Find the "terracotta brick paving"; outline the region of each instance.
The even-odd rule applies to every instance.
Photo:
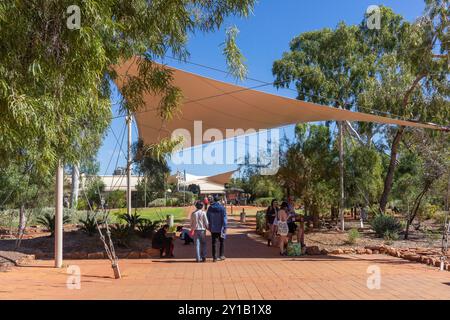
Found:
[[[314,257],[308,256],[297,258],[280,258],[276,248],[268,248],[263,241],[259,241],[246,226],[242,226],[231,219],[232,225],[226,244],[227,261],[213,263],[210,259],[207,263],[199,264],[193,262],[194,250],[193,246],[184,246],[178,239],[175,250],[176,258],[172,260],[147,259],[143,260],[120,260],[123,279],[114,281],[108,260],[83,260],[65,261],[65,265],[78,265],[81,270],[81,290],[68,290],[66,284],[68,276],[65,268],[59,270],[52,268],[52,261],[36,261],[31,265],[23,267],[14,267],[11,272],[0,273],[0,299],[197,299],[405,299],[450,299],[450,272],[440,272],[435,268],[384,255],[324,256]],[[379,266],[381,271],[381,289],[369,290],[366,284],[369,275],[366,269],[373,264]]]

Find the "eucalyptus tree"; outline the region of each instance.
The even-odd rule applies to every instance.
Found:
[[[276,78],[275,84],[279,87],[286,87],[294,83],[298,92],[298,99],[364,112],[375,112],[380,111],[385,115],[416,121],[445,123],[450,117],[448,72],[448,1],[429,0],[424,18],[414,23],[408,22],[388,8],[380,7],[381,21],[379,29],[369,28],[367,14],[359,26],[348,26],[341,22],[334,30],[328,28],[304,33],[291,40],[290,51],[283,54],[282,59],[274,62],[273,71]],[[399,127],[385,130],[385,136],[392,140],[389,150],[389,163],[380,200],[380,210],[384,212],[392,186],[399,147],[405,128]],[[375,131],[380,127],[372,124],[359,124],[358,127],[369,142],[375,135]]]
[[[363,53],[368,64],[373,66],[364,83],[364,92],[359,95],[357,101],[360,108],[380,111],[388,115],[409,120],[427,122],[434,122],[446,124],[450,118],[449,87],[448,77],[449,73],[448,46],[448,23],[449,5],[448,1],[432,0],[426,0],[427,8],[423,17],[412,23],[408,22],[388,8],[382,7],[380,30],[369,29],[365,20],[360,27],[360,33]],[[384,212],[392,187],[400,144],[405,133],[406,128],[401,126],[386,131],[387,137],[391,140],[389,164],[380,201],[380,210]]]
[[[334,207],[338,202],[338,188],[336,188],[338,177],[338,173],[336,169],[336,151],[334,148],[331,137],[331,132],[329,127],[321,125],[300,124],[296,126],[295,135],[295,141],[289,145],[282,153],[280,161],[280,168],[277,174],[277,178],[281,184],[290,189],[293,194],[301,199],[305,206],[305,211],[313,217],[314,226],[318,226],[319,216],[323,211],[329,207]]]
[[[196,32],[211,32],[219,29],[229,15],[248,16],[256,0],[189,0],[185,1],[107,0],[102,1],[52,0],[31,1],[25,0],[5,0],[0,3],[0,109],[2,116],[0,120],[0,161],[4,167],[14,157],[24,157],[35,163],[35,168],[41,172],[51,173],[60,159],[64,163],[76,163],[95,152],[92,145],[101,138],[111,118],[110,81],[116,77],[113,66],[136,55],[146,55],[139,63],[139,77],[132,78],[123,89],[122,109],[135,112],[143,106],[141,95],[144,91],[158,93],[164,97],[158,107],[161,119],[169,120],[178,109],[182,93],[173,85],[171,72],[163,66],[155,65],[152,60],[166,56],[167,51],[178,57],[185,58],[189,55],[186,48],[189,34]],[[230,31],[225,42],[224,53],[234,72],[241,76],[245,73],[242,56],[235,44],[235,31]],[[73,5],[77,5],[79,9],[79,26],[72,21],[77,13]],[[172,147],[166,141],[162,147]]]

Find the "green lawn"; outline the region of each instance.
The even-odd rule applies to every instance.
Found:
[[[175,223],[183,222],[186,218],[185,209],[182,207],[161,207],[159,208],[138,208],[137,211],[139,215],[143,218],[149,219],[153,221],[156,220],[166,219],[166,215],[173,214]],[[117,210],[111,210],[113,214],[116,213],[122,213],[126,212],[126,209],[119,209]],[[131,210],[134,214],[135,209]]]

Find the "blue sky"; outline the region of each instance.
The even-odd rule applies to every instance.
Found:
[[[235,25],[239,28],[238,45],[245,56],[250,78],[270,82],[274,80],[271,71],[273,62],[281,57],[283,52],[288,51],[290,40],[301,33],[328,27],[333,29],[341,20],[348,24],[356,24],[360,22],[366,9],[373,4],[389,6],[408,20],[413,20],[422,14],[424,7],[424,0],[393,0],[376,2],[364,0],[316,0],[312,1],[304,0],[260,0],[254,10],[254,14],[246,19],[231,17],[225,21],[222,29],[214,33],[206,34],[200,32],[190,35],[188,47],[190,54],[190,61],[222,70],[226,70],[225,60],[221,52],[220,44],[224,41],[226,28]],[[116,166],[124,166],[126,162],[124,152],[114,151],[116,143],[116,136],[119,140],[124,128],[124,118],[119,118],[112,121],[111,127],[99,151],[97,159],[100,163],[100,174],[111,174]],[[171,66],[223,81],[236,82],[233,78],[222,73],[190,64],[183,63],[167,58],[163,62]],[[169,162],[172,172],[179,170],[185,170],[189,173],[200,175],[211,175],[226,171],[236,169],[234,165],[192,165],[176,166]],[[269,85],[258,90],[295,98],[295,92],[284,89],[278,90]],[[291,125],[281,130],[282,135],[292,136],[293,129]],[[112,92],[113,114],[117,116],[117,107],[113,104],[117,99],[117,92]],[[256,85],[251,81],[244,81],[239,85],[248,86]],[[133,137],[137,139],[137,129],[133,128]],[[121,151],[126,151],[125,141]]]

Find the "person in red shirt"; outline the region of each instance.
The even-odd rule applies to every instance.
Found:
[[[205,196],[203,200],[204,208],[206,210],[207,210],[209,202],[209,200],[207,196]]]

